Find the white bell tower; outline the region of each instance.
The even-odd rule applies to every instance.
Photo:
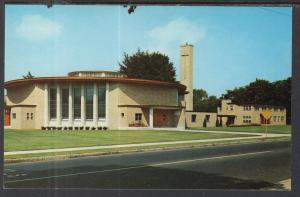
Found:
[[[187,44],[181,46],[180,49],[180,83],[186,86],[189,93],[185,95],[184,100],[185,98],[186,106],[186,110],[189,111],[193,111],[193,45],[186,43]]]

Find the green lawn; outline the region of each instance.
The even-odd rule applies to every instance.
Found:
[[[265,131],[265,126],[241,126],[239,127],[219,127],[201,128],[191,128],[193,129],[200,130],[219,131],[230,131],[247,132],[251,132],[264,133]],[[277,126],[277,125],[275,126],[266,126],[269,128],[267,128],[269,133],[284,134],[290,134],[291,132],[291,125],[282,125]]]
[[[53,131],[31,130],[21,130],[5,129],[4,134],[4,151],[10,151],[29,150],[46,149],[63,148],[72,147],[93,146],[108,145],[121,144],[138,143],[151,142],[172,141],[204,139],[211,139],[246,136],[250,136],[248,135],[216,133],[196,133],[181,131],[169,131],[147,130],[141,130],[119,131],[115,130],[105,131]]]

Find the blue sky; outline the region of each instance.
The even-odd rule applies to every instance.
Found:
[[[133,14],[129,15],[126,8],[122,6],[55,6],[49,9],[45,6],[32,6],[11,5],[6,6],[5,43],[5,80],[10,80],[20,78],[29,71],[35,76],[61,76],[75,70],[119,70],[118,62],[122,61],[124,52],[131,54],[139,49],[153,51],[160,51],[168,55],[175,66],[177,71],[177,76],[179,80],[179,46],[187,42],[194,44],[194,88],[203,88],[211,95],[219,96],[229,89],[247,84],[257,78],[261,78],[273,81],[283,79],[291,75],[291,50],[292,10],[288,7],[214,7],[182,6],[139,6]]]

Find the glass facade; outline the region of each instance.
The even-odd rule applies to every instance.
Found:
[[[85,90],[85,94],[86,108],[86,119],[93,119],[93,93],[94,89],[93,91],[93,86],[86,86]]]
[[[93,120],[93,114],[96,106],[94,106],[94,93],[98,96],[98,100],[96,102],[98,105],[98,118],[106,118],[106,84],[98,84],[95,92],[94,91],[94,86],[91,84],[84,86],[84,95],[85,101],[84,105],[85,111],[85,120]],[[82,106],[81,99],[82,95],[82,91],[81,86],[77,85],[79,86],[74,86],[71,90],[71,95],[68,87],[62,87],[60,94],[61,103],[59,107],[61,114],[61,119],[68,120],[70,115],[69,112],[69,108],[72,107],[73,115],[73,119],[81,119]],[[56,87],[49,87],[49,103],[50,119],[57,119],[57,109],[58,111],[57,100],[58,96]],[[73,104],[69,103],[69,99],[70,95],[73,99]]]
[[[50,88],[49,105],[50,103],[50,119],[56,119],[57,105],[57,89],[55,88]]]
[[[99,85],[98,88],[98,118],[105,118],[106,116],[106,88],[105,84],[103,85]]]
[[[80,119],[81,117],[81,89],[80,87],[76,87],[74,88],[73,89],[73,102],[74,102],[73,106],[74,112],[74,119]]]

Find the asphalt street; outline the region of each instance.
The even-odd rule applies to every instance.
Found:
[[[113,189],[267,189],[272,188],[279,189],[283,189],[279,181],[291,178],[291,155],[290,142],[286,141],[279,142],[271,142],[196,148],[134,153],[120,154],[54,161],[12,164],[5,164],[4,175],[5,188],[90,188]]]

